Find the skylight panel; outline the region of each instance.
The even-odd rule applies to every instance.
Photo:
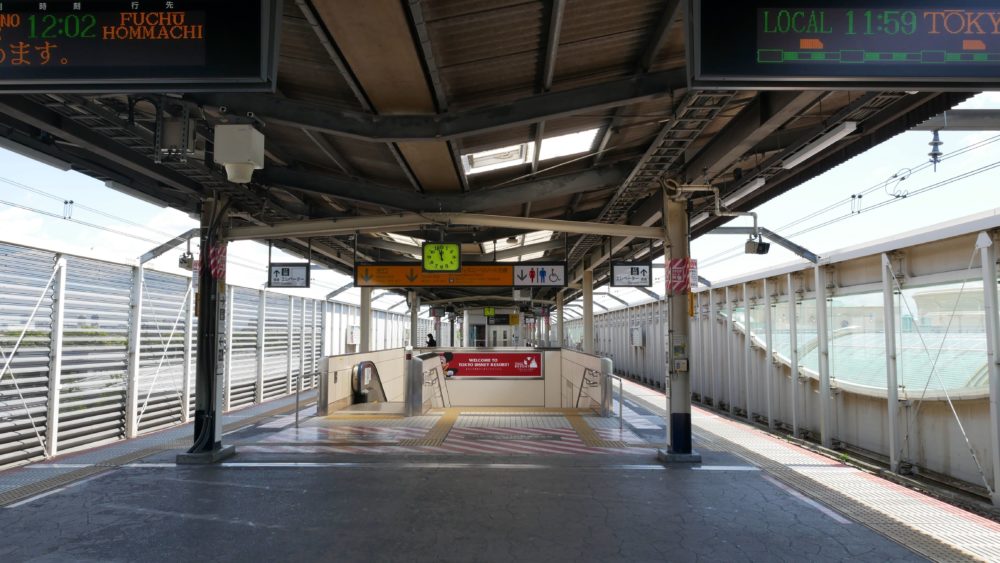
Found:
[[[592,149],[599,128],[595,128],[587,130],[548,138],[542,140],[539,156],[539,161],[565,156],[586,152]]]
[[[465,174],[470,175],[524,164],[532,161],[534,152],[534,145],[529,142],[520,144],[463,155],[462,161]]]

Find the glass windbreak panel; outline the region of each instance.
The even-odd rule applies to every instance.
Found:
[[[831,378],[863,386],[882,389],[886,389],[885,329],[883,296],[880,292],[856,295],[840,296],[830,299],[829,312],[831,323],[829,335],[830,367]]]
[[[787,301],[783,302],[772,303],[772,348],[776,352],[787,362],[790,357],[790,337],[789,306]]]
[[[753,339],[753,345],[765,346],[766,331],[764,301],[761,299],[756,301],[750,300],[749,324],[750,334]]]
[[[738,331],[745,331],[746,323],[746,311],[744,307],[740,306],[733,308],[733,321]]]
[[[989,384],[988,377],[984,297],[981,280],[964,283],[905,289],[895,296],[897,325],[897,365],[898,379],[906,398],[919,398],[928,393],[959,390],[980,389],[985,391]]]
[[[800,366],[818,374],[818,347],[816,313],[816,299],[806,299],[801,301],[796,305],[797,315],[797,323],[796,332]]]

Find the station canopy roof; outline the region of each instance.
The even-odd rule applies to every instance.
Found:
[[[0,135],[20,146],[54,158],[113,187],[194,213],[204,199],[218,193],[232,199],[230,226],[270,225],[307,219],[378,218],[403,213],[471,213],[512,218],[549,219],[649,226],[661,225],[661,179],[717,186],[728,209],[746,211],[966,99],[971,93],[873,90],[705,91],[688,89],[684,2],[676,0],[417,0],[399,1],[287,0],[282,3],[275,93],[84,94],[36,94],[0,96]],[[313,259],[348,274],[357,260],[413,261],[421,241],[461,241],[467,259],[567,261],[571,283],[579,283],[582,269],[651,252],[648,240],[566,233],[520,221],[483,226],[429,217],[424,223],[391,229],[312,237]],[[232,184],[211,157],[214,125],[248,121],[265,134],[266,162],[249,184]],[[155,153],[157,125],[186,116],[195,120],[196,150],[185,158]],[[464,298],[466,304],[489,304],[497,289],[420,289],[424,302]],[[844,123],[854,123],[850,133],[793,168],[781,166],[797,151]],[[708,198],[693,197],[689,209],[694,237],[725,221],[707,214]],[[302,237],[276,237],[273,243],[304,256],[308,242]],[[631,304],[648,297],[637,289],[613,293]],[[554,299],[554,289],[536,289],[536,299]],[[596,282],[606,283],[607,267],[597,269]],[[662,245],[652,246],[652,257],[662,256]]]

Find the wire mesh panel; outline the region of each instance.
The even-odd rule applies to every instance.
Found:
[[[267,293],[266,298],[266,315],[264,361],[264,398],[270,398],[282,395],[286,392],[287,372],[288,336],[289,325],[288,318],[289,296]]]
[[[9,363],[9,369],[0,373],[0,466],[42,456],[44,451],[42,441],[45,433],[49,371],[49,359],[51,338],[52,288],[44,290],[54,271],[55,257],[50,253],[0,244],[0,356],[0,368]],[[14,346],[23,333],[24,338],[15,353]],[[37,304],[39,308],[31,318]]]
[[[59,431],[61,450],[124,437],[125,428],[125,405],[132,269],[126,266],[68,256],[65,310]]]
[[[252,404],[255,399],[258,345],[257,338],[259,321],[258,312],[260,295],[258,291],[237,287],[233,289],[232,328],[232,340],[229,344],[231,352],[231,359],[229,367],[230,389],[229,404],[231,408]]]
[[[175,424],[181,421],[184,378],[184,342],[186,327],[186,313],[188,301],[188,279],[184,277],[146,270],[143,277],[141,326],[140,331],[140,364],[136,383],[138,411],[137,417],[139,432],[146,432]]]

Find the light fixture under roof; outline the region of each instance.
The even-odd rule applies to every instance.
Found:
[[[742,199],[753,192],[763,187],[767,183],[764,177],[758,177],[724,198],[722,203],[727,207]]]
[[[858,123],[855,121],[845,121],[831,129],[814,141],[808,144],[789,158],[783,161],[782,166],[784,169],[789,170],[794,168],[845,137],[856,130]]]

